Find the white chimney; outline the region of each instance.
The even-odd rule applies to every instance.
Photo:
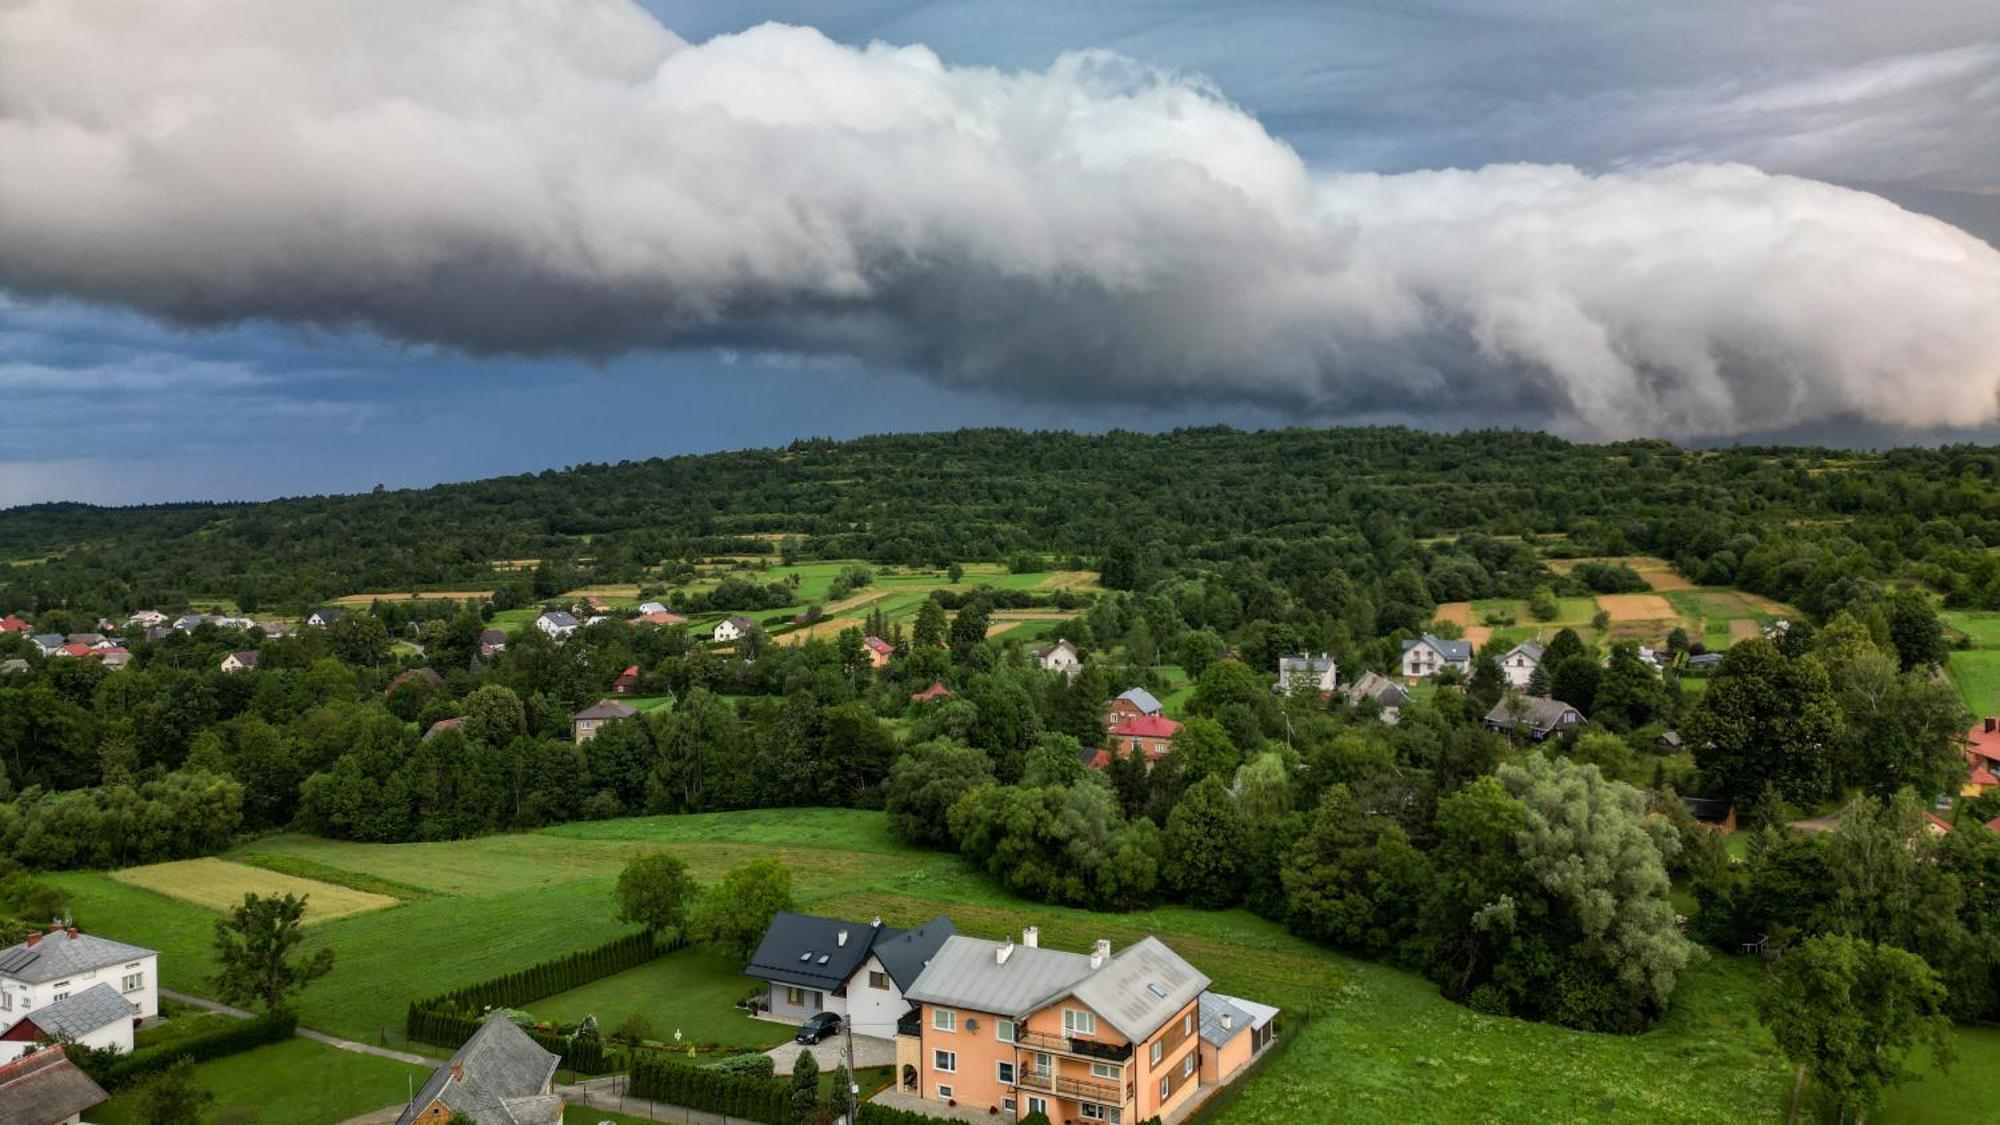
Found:
[[[1223,1030],[1231,1030],[1233,1022],[1233,1017],[1231,1013],[1224,1012],[1220,1014],[1220,1022]]]
[[[837,945],[844,947],[848,938],[848,931],[842,928],[837,934]]]
[[[995,949],[996,964],[1003,965],[1007,962],[1015,947],[1013,942],[1010,940]]]
[[[1039,926],[1027,926],[1022,933],[1022,944],[1029,948],[1039,948]]]
[[[870,924],[871,928],[879,928],[882,924],[882,918],[878,915],[873,917]]]
[[[1089,964],[1093,970],[1099,969],[1110,958],[1111,944],[1107,939],[1098,939],[1095,943]]]

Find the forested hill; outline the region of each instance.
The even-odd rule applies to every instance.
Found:
[[[1094,560],[1120,541],[1134,544],[1152,573],[1241,560],[1270,564],[1309,542],[1336,556],[1392,559],[1405,550],[1432,571],[1454,551],[1478,564],[1479,539],[1437,549],[1436,540],[1475,534],[1538,537],[1546,554],[1659,553],[1691,573],[1786,595],[1831,558],[1869,578],[1910,570],[1966,603],[1991,604],[2000,591],[1984,545],[2000,543],[2000,449],[1967,447],[1866,453],[1813,449],[1684,450],[1659,441],[1583,446],[1538,433],[1488,432],[1443,435],[1393,428],[1244,432],[1214,427],[1157,434],[1086,435],[989,430],[799,442],[787,447],[574,468],[423,489],[242,504],[104,508],[58,503],[0,511],[0,558],[15,563],[0,581],[0,608],[177,606],[190,598],[229,597],[248,609],[288,610],[353,591],[494,584],[496,559],[557,559],[583,580],[628,581],[663,561],[719,553],[776,552],[787,535],[800,555],[896,563],[1006,558],[1023,551]]]

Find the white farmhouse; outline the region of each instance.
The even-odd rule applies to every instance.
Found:
[[[111,1046],[130,1051],[134,1021],[158,1015],[157,952],[83,932],[71,927],[32,934],[23,942],[0,951],[0,1042],[33,1044],[36,1030],[46,1037],[62,1035],[94,1047]]]
[[[534,621],[535,627],[553,640],[562,640],[574,633],[581,626],[576,617],[566,611],[549,611],[541,614]]]
[[[712,639],[716,642],[733,642],[755,631],[756,627],[755,623],[746,617],[738,616],[731,616],[716,624],[712,633]]]
[[[1402,671],[1405,678],[1416,679],[1429,677],[1446,668],[1451,668],[1463,674],[1469,674],[1472,649],[1470,642],[1463,640],[1448,640],[1426,633],[1417,638],[1402,643]]]
[[[1329,696],[1336,690],[1338,670],[1337,661],[1327,652],[1316,654],[1304,653],[1280,656],[1278,663],[1278,678],[1276,689],[1279,694],[1289,695],[1298,683],[1312,683],[1323,696]]]
[[[822,1011],[835,1013],[851,1024],[854,1035],[889,1039],[897,1035],[897,1024],[912,1008],[904,993],[955,930],[949,918],[941,916],[916,929],[902,930],[882,925],[879,918],[867,924],[780,911],[773,920],[744,974],[767,984],[763,1017],[793,1024]]]
[[[1544,649],[1538,641],[1524,640],[1508,651],[1500,660],[1501,670],[1508,686],[1517,690],[1525,689],[1542,661]]]
[[[1073,679],[1081,670],[1082,660],[1076,647],[1065,639],[1060,639],[1054,645],[1034,650],[1038,666],[1045,671],[1057,672]]]

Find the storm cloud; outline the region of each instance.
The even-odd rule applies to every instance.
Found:
[[[0,6],[0,285],[16,292],[121,304],[188,325],[264,320],[354,329],[472,352],[609,357],[636,349],[720,347],[848,355],[1030,400],[1244,402],[1312,419],[1377,412],[1524,417],[1579,435],[1716,436],[1859,418],[1900,426],[1980,425],[2000,409],[2000,250],[1872,195],[1738,164],[1676,164],[1593,174],[1554,164],[1380,174],[1317,171],[1204,80],[1103,53],[1071,53],[1039,72],[952,66],[921,46],[843,46],[810,29],[771,25],[688,44],[640,9],[610,0],[126,4],[45,0]]]

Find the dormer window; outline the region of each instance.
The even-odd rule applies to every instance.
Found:
[[[1159,984],[1155,982],[1147,984],[1147,990],[1159,999],[1165,999],[1168,995],[1165,989]]]

